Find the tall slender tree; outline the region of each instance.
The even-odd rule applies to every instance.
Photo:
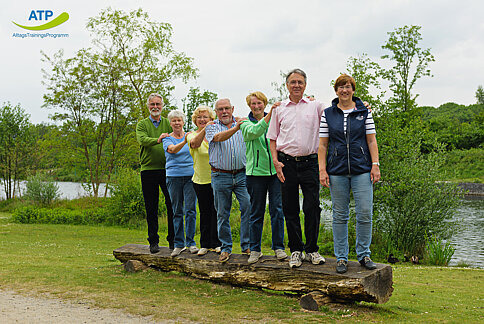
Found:
[[[416,99],[418,95],[413,95],[412,90],[417,80],[426,76],[432,77],[432,75],[428,65],[435,60],[429,49],[423,49],[419,47],[419,42],[423,39],[420,32],[421,26],[410,25],[394,29],[394,31],[388,32],[389,38],[382,48],[391,52],[382,56],[383,59],[390,59],[395,65],[390,69],[385,71],[385,78],[390,81],[390,88],[393,92],[393,97],[389,99],[390,106],[397,110],[409,111],[416,106]]]

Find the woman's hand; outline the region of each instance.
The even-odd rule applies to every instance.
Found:
[[[372,167],[370,174],[371,180],[373,184],[380,181],[381,177],[379,166],[374,164]]]
[[[329,188],[329,177],[325,169],[319,171],[319,176],[320,184],[324,186],[325,187]]]

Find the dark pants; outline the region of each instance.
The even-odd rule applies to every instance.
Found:
[[[250,250],[260,252],[264,218],[266,209],[267,196],[269,193],[269,211],[271,219],[272,239],[272,250],[284,249],[284,215],[282,209],[281,184],[276,175],[270,176],[253,176],[247,175],[247,189],[250,196],[251,207],[250,222]]]
[[[214,201],[213,190],[210,184],[199,184],[193,183],[196,194],[198,200],[200,216],[200,246],[203,248],[213,248],[220,247],[221,243],[218,238],[217,225],[217,213],[214,206]]]
[[[159,187],[161,187],[165,199],[165,203],[167,210],[168,234],[166,238],[170,246],[173,246],[174,236],[173,211],[171,202],[166,183],[166,172],[165,168],[160,170],[149,170],[141,171],[141,178],[142,188],[146,211],[148,228],[148,240],[150,244],[159,244],[158,225],[158,215],[159,193]]]
[[[321,209],[319,205],[319,174],[317,157],[302,161],[296,161],[280,154],[277,159],[284,164],[283,171],[285,182],[281,184],[283,212],[285,216],[288,239],[288,243],[291,253],[295,251],[305,251],[308,253],[317,252],[319,249],[317,242],[319,233],[320,217]],[[306,245],[302,241],[302,233],[300,221],[299,187],[300,185],[303,195],[303,205]]]

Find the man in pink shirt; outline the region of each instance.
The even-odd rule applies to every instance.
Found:
[[[286,85],[289,91],[289,98],[283,101],[278,109],[273,112],[267,135],[270,140],[270,148],[273,161],[278,177],[281,182],[283,209],[285,217],[291,255],[289,262],[291,268],[301,266],[303,259],[310,261],[314,264],[321,264],[326,261],[319,253],[317,243],[320,222],[319,191],[318,149],[319,141],[318,134],[320,120],[324,107],[322,103],[304,98],[307,78],[305,72],[299,69],[294,69],[286,75]],[[302,241],[302,233],[299,214],[300,210],[299,199],[299,186],[303,194],[303,210],[304,214],[306,245]]]

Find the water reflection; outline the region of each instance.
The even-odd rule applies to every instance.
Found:
[[[59,187],[60,199],[74,199],[86,196],[89,196],[89,191],[87,191],[85,187],[82,183],[72,182],[56,182]],[[17,197],[22,196],[24,192],[25,188],[26,181],[20,181],[20,188],[16,190],[15,195]],[[100,184],[99,192],[99,196],[102,197],[104,196],[105,184]],[[6,195],[3,186],[0,189],[0,199],[5,199]]]

